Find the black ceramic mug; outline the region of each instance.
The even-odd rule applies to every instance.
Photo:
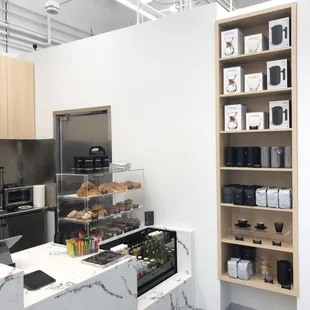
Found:
[[[282,222],[275,222],[274,225],[275,225],[275,229],[277,233],[282,233],[284,225],[284,223]]]
[[[281,80],[285,80],[286,69],[285,68],[281,70],[281,67],[279,66],[274,66],[269,68],[270,80],[270,84],[275,86],[280,84]],[[282,79],[281,76],[281,72],[282,74]]]
[[[282,43],[285,37],[286,40],[288,36],[288,28],[286,27],[282,28],[284,27],[281,25],[276,25],[271,28],[272,44],[274,45],[278,45]],[[284,38],[283,37],[283,31],[284,33]]]

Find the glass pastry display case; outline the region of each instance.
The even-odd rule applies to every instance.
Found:
[[[119,235],[130,232],[140,227],[143,216],[144,196],[143,190],[144,178],[144,169],[126,170],[107,168],[102,172],[89,174],[65,173],[56,175],[57,183],[57,231],[58,237],[56,242],[63,243],[67,238],[89,236],[98,238],[100,244],[104,243],[107,239],[112,238],[116,239]]]
[[[177,233],[174,231],[165,230],[154,228],[147,228],[126,236],[122,237],[117,240],[106,243],[99,248],[105,250],[109,250],[118,253],[131,255],[136,257],[137,263],[138,297],[173,275],[177,273]]]

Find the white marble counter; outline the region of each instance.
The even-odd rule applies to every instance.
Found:
[[[116,310],[120,309],[137,310],[137,304],[136,260],[130,257],[123,260],[107,268],[102,268],[91,265],[81,263],[82,258],[72,258],[66,254],[66,247],[50,243],[13,254],[13,260],[16,264],[17,269],[10,269],[7,266],[1,265],[0,270],[0,275],[4,275],[0,279],[0,289],[2,280],[3,287],[0,291],[0,297],[4,296],[3,289],[11,286],[11,291],[18,295],[20,308],[2,308],[6,310],[10,309],[45,310],[75,310],[88,308],[96,310],[102,309],[103,304],[107,309]],[[36,270],[42,270],[57,280],[55,283],[35,291],[29,291],[23,288],[23,273],[26,274]],[[11,295],[6,296],[6,300],[12,302],[18,298]],[[18,280],[20,284],[14,282],[12,280]]]

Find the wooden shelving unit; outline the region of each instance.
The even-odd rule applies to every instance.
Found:
[[[223,281],[298,297],[298,288],[299,280],[298,267],[297,234],[298,230],[297,177],[297,97],[296,68],[297,63],[296,54],[296,3],[291,3],[218,21],[216,25],[216,69],[217,133],[217,189],[218,223],[219,275],[219,279]],[[221,31],[238,28],[246,35],[261,33],[268,37],[268,21],[289,16],[291,20],[291,46],[289,47],[248,54],[222,58],[220,54],[221,46]],[[223,68],[242,65],[246,73],[266,72],[266,61],[288,59],[291,63],[291,88],[268,90],[247,93],[223,94]],[[249,112],[269,112],[269,101],[291,100],[292,128],[284,129],[269,129],[249,131],[245,130],[237,131],[224,131],[224,108],[225,104],[240,103],[247,105]],[[293,196],[292,209],[278,209],[263,207],[246,206],[222,203],[221,198],[221,186],[232,183],[252,185],[253,184],[268,186],[292,188]],[[263,146],[265,145],[292,146],[292,168],[262,168],[240,167],[225,167],[224,152],[226,146]],[[231,278],[227,275],[227,260],[230,259],[231,248],[233,244],[255,247],[257,257],[263,255],[269,257],[272,271],[274,275],[274,284],[265,283],[259,276],[254,276],[248,281]],[[272,224],[276,221],[285,222],[284,226],[290,237],[282,246],[274,246],[269,234],[266,238],[259,237],[263,244],[254,244],[252,235],[245,237],[243,241],[237,240],[232,232],[238,218],[247,218],[252,226],[258,221],[264,221],[270,233],[275,232]],[[277,282],[276,263],[278,259],[285,259],[293,262],[294,282],[290,290],[281,288],[281,285]],[[253,232],[255,236],[255,228]]]

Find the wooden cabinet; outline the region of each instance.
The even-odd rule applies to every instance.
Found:
[[[4,56],[0,56],[0,139],[35,139],[35,119],[34,86],[34,66],[32,63],[17,59]]]
[[[7,70],[7,57],[5,56],[0,56],[0,139],[7,139],[8,134],[7,109],[7,80],[6,76]]]
[[[34,66],[32,63],[23,61],[23,60],[7,57],[7,110],[8,134],[7,132],[8,139],[35,139],[35,121],[34,88]]]

